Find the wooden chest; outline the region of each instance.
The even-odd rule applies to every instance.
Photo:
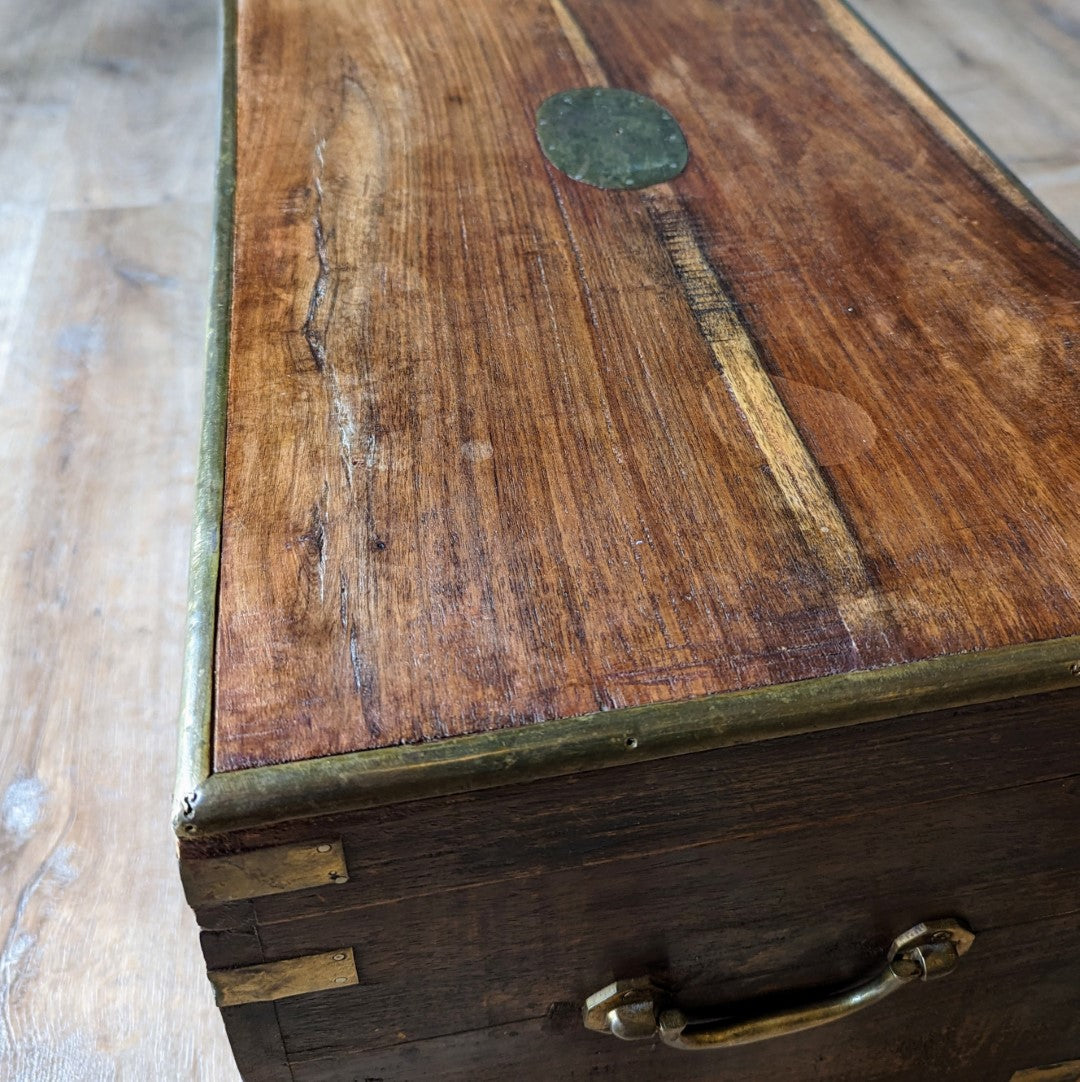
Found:
[[[227,15],[220,213],[176,818],[183,878],[239,1067],[252,1082],[619,1079],[670,1080],[1076,1079],[1080,1054],[1080,613],[1076,565],[1080,550],[1079,249],[838,0],[456,0],[247,0]]]

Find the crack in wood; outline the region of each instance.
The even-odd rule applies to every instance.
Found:
[[[326,349],[323,330],[316,324],[319,311],[325,297],[330,276],[330,267],[327,246],[327,240],[322,218],[323,214],[323,200],[322,175],[325,140],[320,140],[316,147],[317,170],[314,177],[315,211],[312,220],[315,249],[319,268],[309,301],[307,313],[302,329],[316,370],[322,374],[326,366]]]

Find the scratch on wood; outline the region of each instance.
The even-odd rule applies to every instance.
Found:
[[[321,498],[312,505],[310,524],[307,532],[299,538],[300,542],[313,545],[316,556],[316,570],[318,582],[320,603],[325,599],[325,576],[327,561],[327,552],[329,483],[324,481]]]
[[[322,175],[325,140],[319,140],[315,152],[317,167],[314,177],[315,211],[312,221],[315,247],[319,270],[311,294],[306,318],[303,325],[303,333],[317,371],[323,372],[326,365],[326,349],[323,331],[317,324],[319,311],[326,294],[330,272],[326,235],[323,223],[323,198]]]
[[[350,624],[348,631],[348,640],[349,658],[352,671],[353,687],[359,697],[364,726],[372,733],[381,735],[382,729],[379,721],[376,703],[377,682],[375,672],[363,653],[355,624]]]
[[[349,629],[349,652],[355,691],[359,693],[363,692],[363,673],[359,651],[358,641],[355,627]]]
[[[353,481],[353,442],[356,430],[356,424],[352,409],[343,393],[338,375],[326,343],[326,329],[332,312],[323,313],[324,302],[330,293],[329,306],[332,310],[332,269],[329,254],[330,233],[326,229],[323,212],[323,171],[326,139],[320,139],[316,144],[313,183],[315,194],[315,210],[312,221],[315,247],[319,268],[309,301],[307,316],[302,329],[316,370],[328,379],[330,394],[330,403],[334,426],[338,433],[341,463],[347,486],[351,489]]]
[[[552,341],[557,344],[557,356],[564,357],[568,354],[560,330],[560,324],[547,275],[539,240],[534,229],[532,233],[532,243],[536,250],[536,260],[540,284],[543,291]],[[564,363],[560,372],[560,383],[567,400],[572,400],[573,394],[566,365]],[[495,477],[496,491],[498,487],[497,472]]]

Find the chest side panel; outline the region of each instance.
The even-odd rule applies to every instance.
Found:
[[[993,1058],[1011,1070],[1078,1053],[1075,1002],[1080,963],[1076,948],[1075,884],[1080,870],[1076,690],[614,769],[486,793],[419,802],[183,844],[185,861],[319,838],[342,839],[349,882],[199,909],[207,960],[212,970],[351,948],[356,958],[358,985],[278,1001],[275,1017],[285,1057],[298,1078],[417,1077],[416,1064],[427,1062],[492,1080],[510,1063],[585,1078],[592,1063],[631,1077],[712,1077],[715,1060],[580,1032],[580,1007],[586,996],[615,979],[649,974],[689,1008],[732,1008],[759,997],[840,986],[875,969],[891,936],[922,919],[957,916],[976,932],[976,946],[955,975],[815,1037],[722,1059],[764,1079],[780,1062],[803,1064],[812,1079],[822,1049],[837,1049],[830,1067],[838,1078],[901,1078],[904,1062],[921,1062],[934,1077],[974,1080]],[[252,1035],[268,1016],[248,1006],[225,1009],[226,1023],[249,1045],[275,1043]],[[926,1036],[915,1052],[912,1033]]]

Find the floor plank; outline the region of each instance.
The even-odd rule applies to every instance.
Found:
[[[217,83],[214,0],[46,0],[30,5],[0,0],[0,502],[0,759],[0,1077],[20,1082],[188,1079],[222,1082],[237,1078],[198,958],[195,929],[179,893],[168,822],[190,512],[199,408]],[[1074,0],[857,0],[856,5],[980,135],[1075,232],[1080,226],[1080,13]]]
[[[199,414],[216,124],[216,7],[211,0],[168,6],[155,0],[24,6],[4,1],[0,13],[7,39],[0,50],[0,494],[5,509],[0,550],[0,979],[0,1077],[18,1082],[190,1079],[216,1082],[238,1077],[197,954],[196,931],[179,890],[168,822],[185,595],[186,555]]]
[[[1074,0],[952,0],[947,4],[932,0],[852,0],[854,6],[891,45],[1060,220],[1075,233],[1080,232],[1080,42],[1080,5]]]

